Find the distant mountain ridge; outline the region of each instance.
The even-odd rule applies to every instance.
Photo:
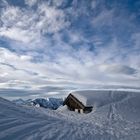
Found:
[[[21,105],[34,106],[48,108],[54,110],[56,110],[59,106],[63,105],[63,99],[61,98],[38,98],[34,99],[33,100],[31,99],[25,100],[21,99],[18,99],[11,101],[18,105]]]

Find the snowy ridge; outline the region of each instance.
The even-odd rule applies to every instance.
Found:
[[[140,94],[140,90],[136,90],[132,91],[134,90],[117,89],[113,90],[113,89],[95,89],[91,90],[80,90],[69,92],[72,94],[78,99],[86,106],[100,106],[113,102],[122,100],[122,99],[127,97],[128,96],[132,96],[138,93]]]
[[[128,95],[120,98],[116,101],[109,102],[99,107],[95,110],[88,114],[79,114],[75,112],[67,110],[66,106],[61,107],[57,110],[52,110],[27,106],[19,106],[7,100],[0,98],[0,108],[1,106],[0,115],[0,139],[3,140],[44,140],[85,140],[93,140],[91,139],[100,140],[139,140],[140,136],[140,94],[137,92],[126,93]],[[103,99],[105,97],[99,96]],[[119,93],[122,94],[124,93]]]

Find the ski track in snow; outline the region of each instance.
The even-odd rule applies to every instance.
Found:
[[[139,104],[140,98],[140,94],[136,94],[133,96],[127,96],[121,100],[104,105],[98,108],[94,111],[88,114],[78,114],[78,113],[65,110],[59,110],[55,111],[47,109],[31,107],[27,107],[19,106],[11,102],[4,99],[0,98],[0,140],[139,140],[140,138],[140,102]],[[113,96],[111,93],[111,97]]]

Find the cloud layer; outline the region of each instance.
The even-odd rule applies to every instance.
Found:
[[[106,86],[111,85],[133,87],[140,87],[140,46],[139,9],[140,3],[137,1],[124,2],[119,1],[115,2],[103,0],[99,2],[95,0],[86,1],[82,0],[81,1],[73,0],[27,0],[20,2],[9,0],[2,0],[0,7],[0,87],[2,91],[5,89],[31,91],[24,95],[32,95],[35,91],[39,91],[37,95],[46,95],[50,92],[58,93],[62,94],[70,90],[80,88],[93,88],[98,85],[102,85]],[[10,98],[14,94],[10,93],[11,95],[7,94]]]

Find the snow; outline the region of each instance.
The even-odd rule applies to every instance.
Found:
[[[94,139],[99,140],[140,140],[140,92],[135,92],[130,91],[126,92],[118,91],[116,96],[116,91],[111,90],[111,96],[107,95],[103,95],[102,91],[100,95],[95,94],[96,99],[99,104],[103,102],[104,103],[95,110],[88,114],[81,114],[68,110],[66,106],[61,106],[56,110],[52,110],[44,108],[37,108],[33,106],[20,106],[10,101],[0,98],[0,140],[55,140],[90,140]],[[107,100],[108,97],[112,99]]]
[[[97,90],[99,89],[96,89],[92,90],[82,90],[72,91],[71,94],[73,95],[81,102],[86,106],[91,106],[95,107],[102,106],[109,103],[119,101],[125,98],[129,95],[129,96],[136,93],[140,93],[140,91],[138,90],[133,91],[129,90],[121,90],[117,89],[115,90],[109,89],[105,89]]]

